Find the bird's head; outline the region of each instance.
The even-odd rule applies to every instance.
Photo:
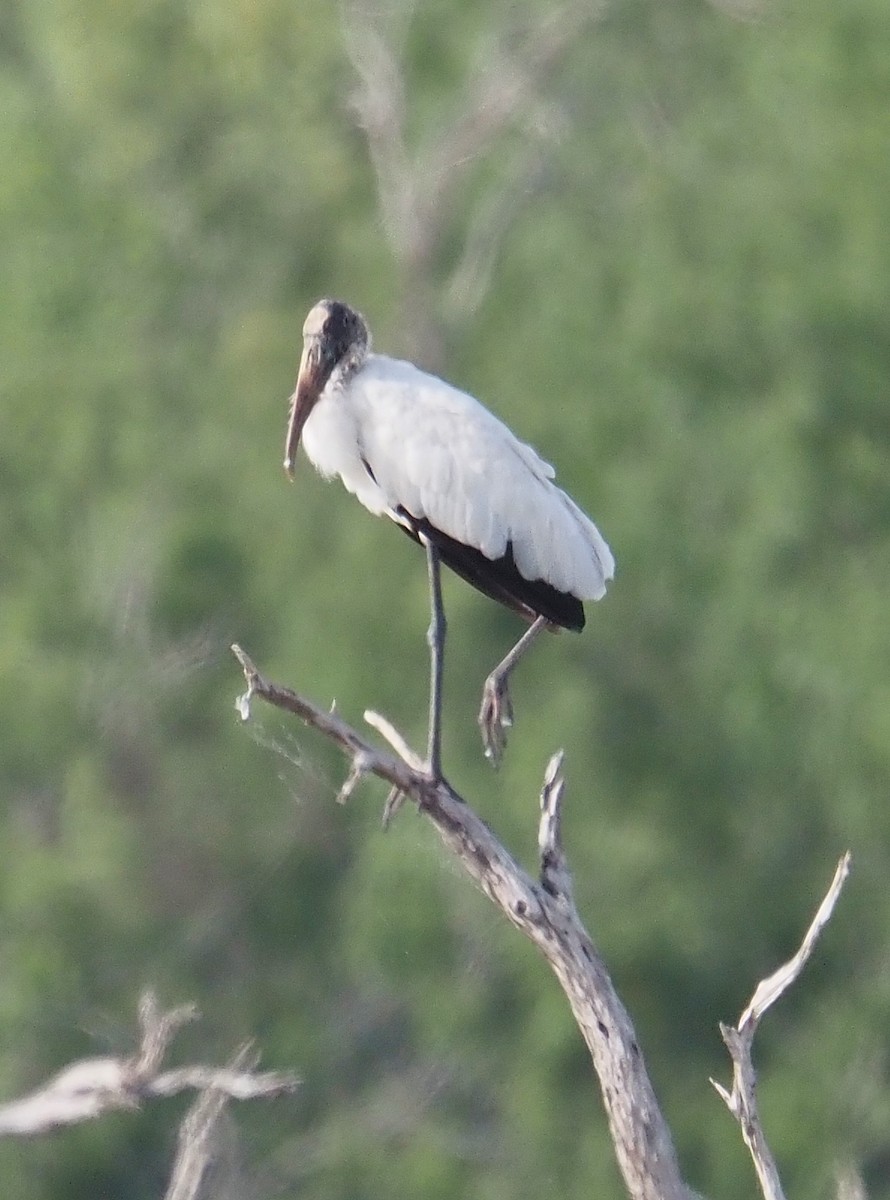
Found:
[[[293,478],[295,458],[304,425],[331,378],[342,378],[361,365],[370,347],[370,335],[367,324],[361,314],[338,300],[322,299],[310,310],[303,327],[303,348],[296,386],[292,396],[286,442],[284,466],[288,475]]]

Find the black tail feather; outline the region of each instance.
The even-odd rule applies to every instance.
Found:
[[[478,550],[462,543],[439,531],[424,518],[416,518],[400,507],[400,527],[417,542],[427,538],[438,550],[442,562],[481,592],[531,621],[541,615],[555,625],[575,631],[583,630],[585,618],[582,602],[572,594],[560,591],[542,580],[529,581],[520,574],[516,566],[511,543],[507,544],[506,554],[497,559],[489,559]]]

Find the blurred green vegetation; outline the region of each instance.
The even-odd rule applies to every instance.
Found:
[[[408,541],[302,466],[292,488],[281,473],[281,442],[304,312],[319,295],[340,294],[368,313],[380,348],[400,352],[399,275],[381,229],[373,174],[347,103],[353,83],[336,8],[326,3],[10,0],[0,17],[0,362],[0,798],[0,1095],[15,1096],[77,1055],[129,1050],[140,989],[198,1002],[207,1019],[181,1038],[179,1054],[217,1059],[253,1034],[271,1066],[295,1066],[306,1082],[294,1099],[239,1109],[237,1143],[251,1195],[521,1198],[622,1195],[587,1056],[554,980],[449,863],[430,830],[408,812],[381,836],[382,789],[367,785],[345,810],[333,804],[343,765],[317,738],[267,711],[242,728],[232,706],[242,680],[226,648],[237,638],[266,672],[359,720],[366,705],[385,711],[419,745],[424,737],[427,601],[424,562]],[[690,1181],[706,1195],[741,1200],[755,1189],[740,1137],[706,1079],[728,1075],[716,1022],[737,1017],[755,983],[793,949],[844,848],[854,850],[854,875],[805,979],[765,1024],[758,1049],[764,1118],[791,1196],[831,1197],[837,1164],[856,1163],[874,1200],[890,1199],[890,892],[890,326],[890,121],[890,30],[882,0],[750,5],[618,0],[572,48],[547,88],[567,116],[542,186],[515,212],[479,311],[463,320],[440,301],[447,376],[485,400],[558,466],[560,480],[596,518],[617,554],[618,580],[581,637],[548,638],[515,679],[517,725],[500,775],[483,763],[474,722],[482,676],[517,633],[513,618],[450,579],[445,756],[450,775],[530,864],[537,789],[549,753],[565,745],[570,785],[567,831],[581,907],[633,1014]],[[181,1107],[170,1105],[0,1149],[4,1194],[22,1200],[161,1195]],[[419,5],[405,40],[410,135],[434,139],[503,12],[456,0]],[[468,174],[428,284],[435,304],[477,201],[505,170],[507,138]]]

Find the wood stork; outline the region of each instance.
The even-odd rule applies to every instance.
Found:
[[[582,630],[585,620],[582,601],[601,599],[614,572],[614,557],[594,524],[554,482],[554,470],[474,398],[407,362],[372,353],[369,328],[362,315],[342,302],[324,298],[310,310],[303,328],[304,343],[295,390],[291,396],[284,465],[291,479],[301,437],[308,458],[325,478],[338,477],[373,515],[386,515],[426,549],[433,615],[428,634],[431,668],[428,769],[433,779],[441,779],[440,727],[445,620],[440,587],[440,561],[485,594],[518,612],[530,626],[485,682],[479,722],[487,756],[497,763],[513,716],[507,681],[518,661],[544,628]]]

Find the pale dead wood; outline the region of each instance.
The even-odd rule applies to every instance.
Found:
[[[236,1061],[241,1065],[222,1068],[196,1065],[162,1071],[161,1066],[174,1036],[185,1023],[196,1018],[197,1010],[189,1005],[166,1012],[161,1011],[154,996],[148,992],[140,1003],[141,1042],[137,1053],[130,1058],[92,1057],[69,1065],[32,1094],[0,1106],[0,1136],[36,1135],[57,1127],[91,1120],[109,1111],[140,1108],[145,1100],[195,1089],[203,1092],[209,1089],[223,1097],[241,1100],[275,1096],[295,1089],[298,1080],[290,1073],[255,1073],[246,1056]]]
[[[372,710],[365,710],[364,717],[366,723],[377,730],[406,763],[419,772],[424,773],[426,765],[420,756],[416,755],[404,740],[402,736],[386,718]],[[386,830],[405,802],[406,796],[395,784],[390,790],[383,810],[381,822],[383,829]]]
[[[218,1157],[219,1125],[227,1102],[235,1093],[210,1083],[193,1085],[202,1089],[179,1125],[176,1156],[169,1185],[164,1200],[197,1200],[209,1169]],[[258,1065],[258,1055],[248,1046],[244,1046],[233,1058],[227,1069],[236,1090],[240,1085],[234,1082],[243,1079]]]
[[[180,1124],[178,1134],[177,1153],[169,1185],[165,1194],[165,1200],[195,1200],[200,1194],[201,1186],[214,1154],[214,1136],[226,1102],[225,1094],[216,1089],[207,1089],[199,1094]]]
[[[846,1162],[838,1165],[835,1170],[836,1200],[868,1200],[865,1185],[858,1167],[854,1163]]]
[[[244,671],[249,691],[236,702],[242,718],[247,719],[254,696],[295,715],[339,746],[351,760],[350,778],[366,774],[381,778],[425,815],[477,885],[541,951],[560,982],[591,1055],[600,1085],[618,1163],[632,1200],[689,1200],[691,1193],[682,1180],[670,1133],[655,1096],[629,1015],[619,999],[604,964],[576,911],[561,833],[561,811],[565,787],[560,753],[548,763],[541,795],[542,813],[539,832],[540,876],[535,881],[516,862],[487,825],[447,782],[430,779],[421,761],[389,723],[375,714],[373,724],[397,750],[397,756],[375,747],[349,725],[292,690],[265,680],[241,647],[231,647]]]
[[[733,1080],[731,1092],[711,1078],[711,1082],[741,1127],[742,1135],[751,1155],[764,1200],[785,1200],[778,1169],[764,1134],[756,1102],[756,1076],[752,1059],[752,1046],[759,1022],[765,1013],[798,978],[811,954],[818,938],[831,916],[850,869],[851,855],[848,850],[840,860],[829,888],[804,936],[798,951],[775,972],[758,984],[736,1027],[721,1024],[720,1030],[733,1062]]]

